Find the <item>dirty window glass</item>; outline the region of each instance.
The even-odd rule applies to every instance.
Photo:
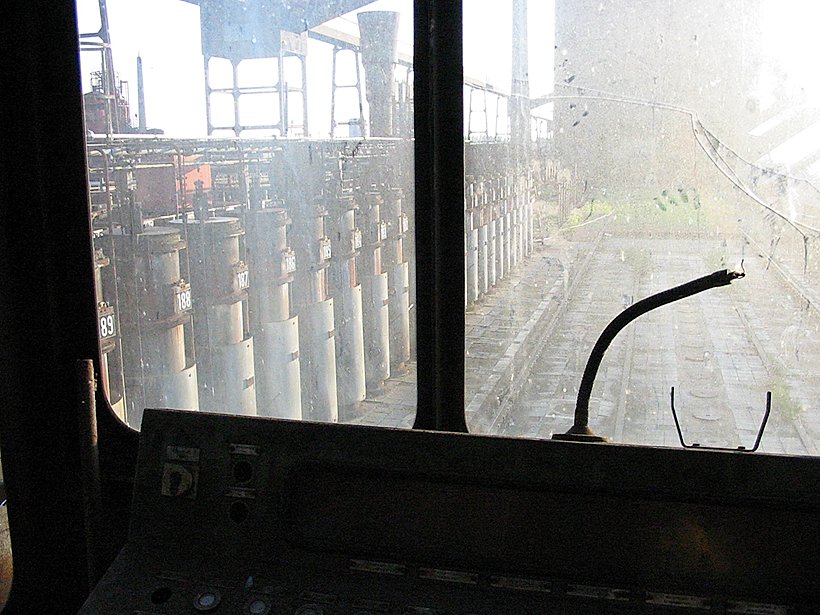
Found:
[[[573,425],[583,371],[598,336],[617,314],[653,294],[727,268],[744,272],[745,277],[644,314],[617,335],[602,360],[589,401],[589,430],[614,442],[675,447],[692,446],[735,449],[754,446],[771,392],[771,415],[759,446],[764,452],[816,455],[820,446],[820,383],[814,378],[820,358],[820,85],[813,65],[818,43],[811,29],[820,15],[813,3],[783,3],[772,0],[670,3],[558,0],[546,3],[509,0],[496,3],[464,2],[465,84],[466,397],[468,426],[475,432],[539,438],[565,433]],[[670,405],[673,386],[680,436]]]
[[[412,3],[407,0],[266,3],[262,2],[78,0],[79,24],[103,387],[116,414],[137,429],[146,406],[313,420],[411,426],[415,411],[415,271],[413,239],[412,72]]]

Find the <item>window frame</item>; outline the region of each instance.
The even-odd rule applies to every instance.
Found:
[[[90,226],[88,211],[84,135],[75,6],[72,1],[54,2],[35,0],[4,7],[4,19],[0,21],[0,80],[15,97],[4,96],[0,106],[3,137],[0,149],[0,201],[6,214],[0,236],[3,320],[1,349],[3,410],[0,414],[0,431],[14,568],[12,590],[4,614],[74,610],[85,598],[89,585],[89,544],[86,540],[80,454],[81,430],[75,362],[79,359],[98,359],[98,350]],[[122,458],[115,464],[119,478],[135,458],[137,438],[109,420],[107,412],[99,412],[99,440],[115,447]],[[112,487],[108,494],[115,514],[128,509],[124,490]],[[115,535],[107,525],[98,545]],[[106,550],[119,549],[115,540]]]
[[[464,174],[462,1],[416,0],[414,15],[414,77],[416,262],[429,264],[416,267],[418,400],[414,428],[466,432],[464,385],[465,345],[464,286],[463,180]]]
[[[80,411],[75,399],[74,360],[93,357],[99,370],[94,288],[75,1],[32,0],[7,6],[0,24],[0,81],[19,97],[0,100],[0,123],[4,132],[0,155],[0,199],[8,215],[0,232],[3,325],[0,352],[4,406],[0,416],[0,431],[15,567],[14,583],[5,614],[76,610],[88,594],[89,578],[105,569],[125,540],[139,434],[117,420],[99,388],[96,396],[104,526],[98,544],[89,544],[84,533],[83,496],[79,476]],[[417,429],[464,431],[463,199],[462,13],[460,0],[415,0],[416,163],[417,259],[427,265],[418,268],[419,350]],[[710,471],[749,478],[773,455],[666,450],[662,454],[682,459],[694,455],[703,460],[703,474],[691,478],[703,503],[720,495],[724,483]],[[592,458],[606,457],[608,464],[626,460],[650,465],[659,458],[654,447],[576,443],[573,447],[600,447]],[[784,484],[799,485],[820,473],[820,459],[783,459]],[[662,496],[664,485],[637,480],[634,484],[610,488],[614,498],[640,488],[653,497]],[[102,545],[97,569],[89,571],[85,562]],[[43,292],[41,301],[27,301],[34,281]],[[594,461],[577,468],[579,474],[595,471]]]

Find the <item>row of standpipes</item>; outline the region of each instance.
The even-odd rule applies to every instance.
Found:
[[[242,211],[238,214],[197,218],[190,215],[149,226],[138,233],[106,233],[95,238],[99,328],[101,342],[103,386],[116,413],[131,426],[138,427],[145,407],[160,407],[336,422],[359,417],[364,398],[380,396],[386,379],[403,373],[414,356],[415,276],[412,211],[404,211],[401,189],[372,189],[356,196],[347,193],[306,211],[277,206]],[[503,180],[496,190],[468,188],[466,201],[465,256],[466,300],[471,303],[488,291],[532,251],[532,181]]]

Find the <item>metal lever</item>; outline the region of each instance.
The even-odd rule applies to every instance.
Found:
[[[752,448],[748,449],[744,446],[739,446],[736,448],[703,446],[698,443],[686,444],[682,432],[675,408],[674,397],[675,388],[671,386],[670,402],[671,400],[671,408],[678,435],[681,445],[685,448],[696,448],[714,450],[739,451],[742,452],[755,452],[758,448],[770,414],[771,408],[771,399],[772,395],[771,391],[767,391],[766,400],[766,410],[754,444]]]

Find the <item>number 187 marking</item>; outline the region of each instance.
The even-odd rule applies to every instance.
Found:
[[[247,289],[249,286],[249,270],[243,270],[238,272],[237,273],[237,283],[239,289]]]

